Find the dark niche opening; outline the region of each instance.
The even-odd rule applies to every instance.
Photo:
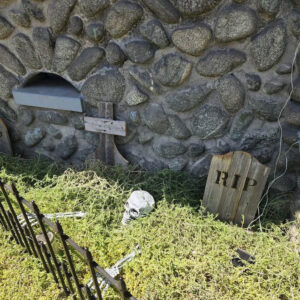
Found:
[[[45,73],[41,73],[27,80],[24,86],[13,90],[13,95],[15,100],[17,104],[25,106],[29,106],[61,110],[70,111],[81,112],[83,111],[81,98],[79,93],[76,88],[63,78],[59,76],[54,74]]]

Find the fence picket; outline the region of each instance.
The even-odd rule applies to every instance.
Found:
[[[88,299],[96,299],[92,293],[88,286],[82,285],[79,281],[71,255],[69,247],[73,249],[84,258],[89,267],[92,276],[98,300],[103,298],[97,281],[96,271],[100,273],[110,284],[114,289],[120,293],[122,299],[137,300],[127,291],[125,283],[122,279],[116,279],[112,277],[94,261],[92,255],[88,249],[81,247],[65,234],[59,222],[54,225],[49,219],[42,214],[34,201],[30,203],[20,196],[14,184],[10,186],[0,181],[1,190],[7,203],[9,209],[6,211],[0,200],[0,221],[3,226],[4,230],[10,231],[13,239],[19,244],[26,248],[28,253],[33,254],[41,260],[44,268],[47,272],[51,272],[55,281],[63,290],[66,296],[72,295],[73,300],[76,300],[75,290],[73,287],[71,279],[74,281],[78,294],[81,300]],[[57,259],[47,233],[45,226],[48,226],[58,235],[63,246],[64,252],[69,266],[64,263],[60,263]],[[41,229],[47,245],[38,242],[36,236],[27,214],[25,207],[35,214],[38,222],[37,223]],[[17,200],[17,203],[21,211],[26,224],[23,229],[20,223],[13,207],[14,202],[8,197],[6,190],[12,193]],[[70,273],[68,270],[70,267]],[[65,282],[66,278],[67,286]]]
[[[41,244],[41,251],[43,252],[44,256],[45,257],[49,267],[50,272],[51,272],[55,282],[58,284],[59,282],[53,266],[50,258],[50,254],[49,254],[45,245],[43,244]]]
[[[94,263],[91,252],[90,252],[88,248],[85,249],[86,253],[86,258],[91,272],[94,285],[96,291],[97,297],[98,300],[102,300],[102,297],[100,289],[97,278],[96,273],[94,267]]]
[[[69,289],[72,295],[73,300],[76,300],[77,298],[75,294],[71,280],[72,275],[68,272],[68,269],[65,263],[63,261],[62,264],[62,268],[66,278],[68,286],[69,286]]]
[[[8,227],[3,216],[2,217],[1,209],[0,212],[0,219],[1,223],[5,230],[8,230]]]
[[[56,221],[56,223],[57,231],[63,246],[64,252],[68,261],[71,272],[73,279],[75,282],[76,286],[80,299],[84,300],[84,298],[81,290],[81,286],[78,279],[76,272],[68,247],[66,243],[66,239],[68,238],[64,233],[59,221]]]
[[[54,252],[50,241],[46,230],[43,222],[41,213],[40,212],[38,207],[34,201],[32,201],[32,206],[36,215],[37,219],[43,234],[49,251],[55,267],[61,284],[65,294],[67,297],[69,294],[69,292],[65,284],[64,279],[60,270],[59,265]]]
[[[36,238],[36,236],[29,220],[20,196],[14,184],[12,184],[11,187],[14,195],[20,208],[22,214],[27,226],[31,237],[35,246],[34,251],[33,250],[35,257],[39,256],[45,269],[48,274],[49,270],[46,263],[46,262],[38,242]]]

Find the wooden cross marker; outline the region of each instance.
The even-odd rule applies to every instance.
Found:
[[[117,121],[113,120],[113,103],[107,102],[99,102],[98,108],[99,118],[85,117],[84,116],[85,130],[88,131],[100,133],[99,134],[100,141],[96,151],[96,158],[102,160],[105,164],[112,165],[121,165],[125,166],[128,165],[128,161],[121,155],[116,146],[114,140],[114,135],[121,136],[126,136],[126,121]]]
[[[3,153],[7,154],[12,155],[13,153],[9,136],[7,128],[5,124],[1,118],[0,119],[0,152]]]
[[[217,214],[221,220],[231,221],[237,224],[243,224],[246,226],[254,219],[270,170],[270,168],[262,164],[248,153],[240,151],[236,151],[222,155],[215,155],[212,159],[203,199],[203,204],[212,214]]]

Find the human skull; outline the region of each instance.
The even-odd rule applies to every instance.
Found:
[[[123,225],[128,225],[131,220],[134,220],[143,217],[148,214],[153,210],[155,205],[155,201],[151,194],[145,191],[134,191],[130,196],[129,198],[125,204],[125,211],[123,215],[122,222]]]

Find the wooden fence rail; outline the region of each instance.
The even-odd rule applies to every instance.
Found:
[[[103,278],[109,283],[120,296],[121,299],[137,300],[129,293],[122,278],[115,279],[102,268],[94,261],[91,253],[88,248],[82,248],[72,240],[69,236],[65,234],[59,221],[56,221],[55,224],[42,214],[34,201],[29,202],[19,195],[19,193],[14,184],[10,185],[4,183],[0,180],[0,187],[9,210],[6,210],[0,198],[0,223],[5,231],[10,231],[13,240],[18,244],[24,247],[26,252],[31,255],[40,259],[43,267],[47,273],[51,272],[54,280],[63,291],[66,296],[70,296],[74,299],[96,299],[100,300],[103,299],[97,278],[97,273],[100,273]],[[80,254],[80,255],[86,263],[90,271],[94,287],[93,293],[87,285],[82,284],[77,274],[70,250],[70,249]],[[48,236],[46,227],[51,229],[59,238],[63,249],[65,261],[59,261],[55,253],[50,240]],[[46,245],[38,241],[33,227],[28,218],[27,212],[34,213],[37,219],[39,227],[42,232]],[[14,206],[18,206],[27,225],[22,227],[17,216]],[[16,200],[15,202],[9,198],[8,193],[12,193]]]

